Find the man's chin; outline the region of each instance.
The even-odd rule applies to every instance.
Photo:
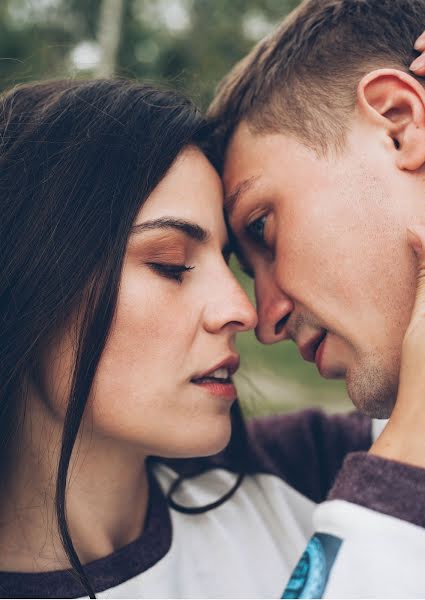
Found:
[[[380,419],[388,419],[391,415],[393,409],[396,403],[398,382],[390,382],[390,378],[385,379],[376,372],[373,374],[369,372],[368,376],[363,373],[361,378],[357,378],[347,377],[346,382],[347,390],[348,394],[354,405],[359,411],[373,418]]]
[[[394,405],[390,407],[385,405],[375,403],[374,401],[370,402],[371,401],[359,401],[356,399],[351,398],[354,405],[360,412],[374,419],[388,419],[391,415]]]

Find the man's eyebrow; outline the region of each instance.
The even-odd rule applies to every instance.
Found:
[[[244,180],[236,186],[236,187],[230,194],[225,197],[224,202],[224,210],[226,214],[230,216],[234,211],[236,206],[242,195],[252,188],[258,178],[254,176]]]
[[[210,236],[209,232],[197,224],[187,220],[165,217],[154,219],[155,220],[146,221],[142,223],[134,225],[131,229],[131,234],[136,234],[157,229],[163,230],[174,229],[179,231],[198,242],[206,242]]]

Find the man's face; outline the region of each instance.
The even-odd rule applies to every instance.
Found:
[[[289,338],[294,340],[304,358],[315,362],[322,376],[328,378],[345,378],[350,396],[357,407],[373,416],[388,417],[396,399],[401,345],[413,303],[415,267],[413,258],[406,242],[406,226],[423,219],[423,179],[397,168],[394,160],[395,148],[384,134],[354,119],[343,155],[319,157],[294,137],[282,134],[254,134],[244,122],[238,126],[227,151],[224,173],[224,180],[230,224],[237,237],[242,257],[254,276],[259,322],[256,336],[264,343],[272,343]]]

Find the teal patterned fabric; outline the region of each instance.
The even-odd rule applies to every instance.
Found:
[[[332,567],[342,542],[339,538],[326,534],[320,533],[316,533],[309,542],[306,549],[296,567],[281,598],[286,599],[318,599],[322,598],[326,587],[330,571]]]

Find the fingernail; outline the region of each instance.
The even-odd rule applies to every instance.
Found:
[[[417,57],[411,64],[409,68],[414,71],[423,67],[425,67],[425,55],[420,55],[422,56]]]
[[[414,45],[414,48],[419,51],[420,51],[424,48],[425,42],[425,32],[423,32],[417,39]]]
[[[420,257],[422,256],[423,248],[421,233],[422,231],[422,236],[425,231],[425,227],[421,226],[411,226],[407,228],[407,233],[408,241],[417,256]]]

